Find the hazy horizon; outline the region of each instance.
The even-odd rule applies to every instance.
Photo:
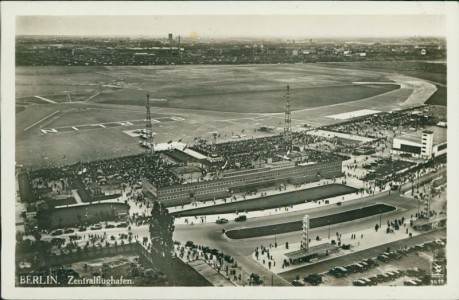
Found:
[[[436,15],[378,15],[366,16],[358,15],[354,16],[346,15],[303,16],[297,15],[217,16],[212,16],[20,16],[16,17],[16,35],[41,36],[78,36],[135,37],[163,37],[170,33],[176,36],[188,37],[192,34],[196,34],[202,38],[252,38],[293,39],[362,38],[396,38],[431,37],[442,38],[446,37],[446,17]]]

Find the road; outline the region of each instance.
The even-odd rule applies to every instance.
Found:
[[[176,226],[173,238],[182,241],[191,240],[198,244],[208,246],[212,248],[220,249],[226,254],[232,255],[241,267],[249,274],[253,272],[261,276],[269,279],[273,275],[273,285],[278,286],[283,286],[290,283],[272,273],[257,263],[251,258],[251,254],[257,246],[263,245],[267,246],[275,241],[279,244],[285,244],[285,242],[294,243],[300,241],[302,232],[294,232],[275,236],[275,235],[257,238],[241,240],[231,240],[222,234],[222,229],[228,230],[243,227],[255,227],[269,224],[300,220],[304,217],[305,212],[294,212],[276,216],[250,219],[243,224],[232,221],[224,225],[220,225],[212,223],[195,225],[184,225]],[[409,218],[411,214],[416,212],[418,205],[416,200],[406,198],[394,194],[390,195],[378,195],[347,202],[340,207],[322,207],[308,211],[309,216],[313,218],[349,209],[359,208],[364,205],[379,203],[384,203],[396,206],[397,210],[383,215],[382,220],[383,224],[390,220],[403,217]],[[379,215],[344,223],[331,227],[331,231],[335,232],[338,227],[341,234],[352,233],[365,228],[372,228],[375,224],[379,223],[380,216]],[[328,235],[328,227],[322,227],[310,230],[310,235],[325,237]]]
[[[300,220],[304,217],[306,211],[299,211],[272,216],[249,219],[245,222],[239,223],[232,221],[223,225],[208,223],[192,225],[177,225],[174,234],[174,239],[181,241],[191,240],[198,244],[220,249],[225,253],[234,257],[247,273],[256,273],[268,280],[273,274],[273,286],[283,286],[289,282],[282,279],[257,263],[251,258],[251,254],[257,246],[274,244],[275,240],[279,244],[299,242],[303,233],[297,232],[289,233],[242,240],[231,240],[222,234],[222,229],[228,230],[241,228],[256,227],[272,224],[290,222]],[[310,218],[314,218],[347,210],[355,209],[373,204],[382,203],[395,206],[397,210],[383,214],[340,224],[335,226],[310,229],[310,236],[327,237],[329,230],[334,233],[338,227],[341,234],[351,233],[368,228],[373,228],[375,224],[379,224],[380,217],[383,225],[389,220],[399,219],[403,216],[408,219],[417,212],[420,204],[418,200],[405,197],[395,192],[385,192],[383,193],[345,202],[340,206],[325,206],[308,210],[307,212]],[[420,179],[421,184],[439,175],[437,174],[429,174]],[[411,182],[402,185],[402,192],[411,189]],[[341,259],[349,261],[352,257],[345,256]],[[375,251],[381,251],[377,246]]]
[[[213,223],[202,223],[195,222],[195,225],[176,225],[173,238],[181,242],[192,241],[196,244],[218,249],[234,258],[247,274],[256,273],[262,277],[267,285],[271,285],[271,277],[273,286],[285,286],[290,285],[289,281],[271,272],[257,263],[250,256],[257,246],[268,246],[276,241],[280,245],[286,242],[293,243],[300,241],[302,235],[300,231],[283,234],[240,240],[230,240],[222,233],[222,229],[226,230],[261,226],[302,220],[306,211],[297,211],[271,216],[249,219],[245,222],[230,222],[222,225]],[[363,229],[372,228],[382,220],[383,225],[389,220],[399,219],[403,216],[408,219],[418,211],[419,205],[418,200],[401,196],[399,193],[389,192],[382,193],[345,202],[341,206],[329,205],[307,210],[307,213],[311,218],[315,218],[348,210],[357,209],[374,204],[383,203],[397,207],[396,210],[380,215],[373,216],[332,226],[330,230],[327,226],[310,230],[310,235],[326,237],[329,231],[333,232],[338,231],[343,234],[349,234]],[[119,233],[127,233],[127,228],[115,228],[79,233],[79,235],[100,234],[106,232],[108,237],[112,235],[117,237]],[[132,226],[134,236],[138,235],[140,241],[143,236],[149,236],[148,226]],[[420,179],[421,183],[439,174],[430,174]],[[409,190],[412,183],[407,183],[402,187],[402,191]],[[346,256],[340,259],[350,261],[353,256]],[[43,236],[44,240],[50,239],[50,236]],[[287,275],[286,279],[290,280],[290,275]],[[376,252],[381,252],[376,246]],[[68,240],[68,235],[63,235]],[[372,256],[374,252],[369,252]]]

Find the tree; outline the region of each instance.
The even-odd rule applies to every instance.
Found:
[[[42,236],[38,230],[34,230],[32,233],[33,236],[37,242],[40,241]]]
[[[152,253],[157,254],[160,258],[164,258],[169,259],[172,257],[173,243],[172,235],[175,228],[174,225],[174,217],[170,215],[166,207],[162,203],[155,201],[153,204],[149,226]]]

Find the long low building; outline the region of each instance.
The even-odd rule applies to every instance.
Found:
[[[391,152],[395,154],[407,154],[415,157],[428,159],[442,155],[447,152],[446,128],[433,126],[424,130],[420,130],[405,134],[402,135],[393,139],[393,144]]]
[[[285,161],[268,164],[250,169],[237,170],[223,172],[219,174],[218,179],[159,187],[156,186],[143,177],[143,192],[148,196],[162,203],[167,206],[171,206],[185,204],[194,201],[202,201],[231,196],[232,192],[237,192],[257,187],[285,183],[306,183],[320,180],[320,178],[332,178],[342,176],[342,160],[334,160],[332,161],[313,163],[303,165]]]

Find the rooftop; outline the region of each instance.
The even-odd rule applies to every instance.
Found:
[[[304,257],[326,252],[327,250],[330,251],[336,250],[337,246],[329,244],[330,243],[325,243],[315,246],[311,247],[307,250],[303,249],[291,252],[285,254],[288,258],[293,260],[300,259]]]
[[[190,166],[183,166],[171,168],[171,171],[177,174],[183,175],[181,174],[187,174],[196,172],[200,172],[200,169],[194,166],[188,165]]]
[[[421,143],[422,135],[423,132],[430,131],[433,133],[433,144],[435,145],[445,143],[447,139],[447,132],[446,128],[434,126],[432,126],[423,130],[419,130],[401,135],[402,136],[395,137],[398,139],[410,141],[410,142],[414,142]]]

